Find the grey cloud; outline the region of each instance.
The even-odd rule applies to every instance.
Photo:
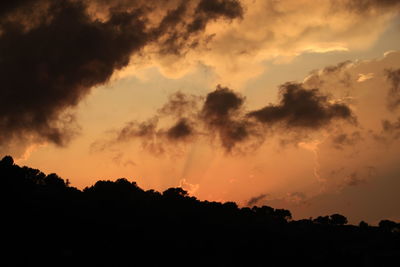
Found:
[[[280,94],[281,98],[278,105],[273,105],[271,104],[261,109],[249,113],[248,116],[268,125],[281,124],[288,128],[301,128],[318,129],[329,124],[332,120],[341,119],[346,120],[352,123],[356,122],[355,118],[351,110],[346,104],[338,103],[330,103],[328,95],[324,95],[317,89],[304,89],[302,85],[297,83],[286,83],[280,87]]]
[[[171,140],[179,140],[187,138],[193,135],[193,131],[194,131],[188,120],[184,118],[183,118],[179,120],[175,125],[168,129],[167,133],[167,137]]]
[[[281,134],[283,129],[287,136],[289,131],[295,133],[300,129],[305,131],[318,130],[329,125],[334,120],[346,120],[354,124],[356,119],[349,107],[344,104],[331,102],[329,97],[320,93],[317,89],[307,90],[299,84],[288,83],[281,86],[281,102],[276,105],[270,105],[260,110],[248,112],[245,108],[245,97],[229,88],[218,85],[215,90],[211,92],[204,98],[186,95],[180,92],[171,95],[165,105],[157,111],[156,115],[150,120],[142,122],[131,121],[118,131],[114,140],[109,143],[124,142],[135,139],[141,139],[147,146],[157,139],[157,145],[161,147],[166,144],[172,142],[194,141],[200,138],[217,139],[218,143],[227,152],[243,152],[250,149],[254,150],[263,143],[271,127],[275,126]],[[358,137],[357,132],[350,136],[339,136],[334,140],[337,146],[348,144]],[[164,129],[158,122],[172,117],[176,123]],[[293,134],[289,136],[298,136]]]
[[[204,103],[201,115],[206,122],[211,125],[222,125],[239,111],[242,106],[244,102],[244,98],[230,89],[229,88],[218,85],[215,91],[208,94]]]
[[[226,150],[230,151],[234,148],[236,144],[243,142],[254,135],[255,131],[254,125],[243,116],[243,105],[245,101],[244,97],[228,88],[218,85],[215,91],[208,94],[205,100],[200,116],[201,120],[205,123],[208,129],[212,132],[216,132],[219,136],[221,143]]]

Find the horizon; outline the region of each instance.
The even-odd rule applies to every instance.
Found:
[[[253,199],[243,206],[238,205],[238,203],[230,201],[223,202],[217,201],[199,200],[181,187],[174,187],[168,188],[162,192],[151,189],[146,190],[140,187],[136,182],[123,177],[112,180],[108,179],[102,179],[98,180],[93,184],[81,189],[74,187],[68,179],[64,180],[55,173],[46,174],[37,169],[26,166],[20,166],[14,162],[13,156],[7,155],[0,160],[0,173],[2,185],[9,190],[8,194],[21,194],[18,190],[26,191],[36,192],[31,195],[26,194],[19,197],[34,200],[37,196],[42,194],[47,198],[46,193],[52,192],[64,197],[71,195],[63,200],[67,203],[71,201],[71,197],[77,197],[77,193],[84,194],[90,194],[94,192],[109,198],[108,201],[121,201],[115,193],[119,191],[120,194],[125,195],[125,201],[131,205],[134,204],[139,206],[144,204],[136,199],[132,199],[126,198],[126,195],[143,197],[144,194],[153,201],[160,201],[156,197],[173,198],[179,198],[183,201],[193,201],[198,203],[209,204],[218,204],[221,206],[233,208],[243,213],[250,211],[254,216],[258,212],[267,213],[262,216],[270,216],[275,214],[276,218],[268,218],[274,220],[283,220],[278,223],[303,223],[308,222],[312,225],[320,225],[325,226],[330,225],[335,227],[348,226],[358,227],[359,229],[372,228],[378,228],[385,231],[389,229],[391,233],[397,233],[400,228],[400,224],[384,218],[374,225],[363,220],[357,223],[350,223],[345,215],[336,213],[320,215],[316,217],[302,218],[294,218],[290,210],[283,209],[278,207],[271,207],[264,205],[252,205],[251,201],[257,204],[257,200]],[[190,208],[195,210],[195,205]],[[76,198],[82,202],[82,199]]]

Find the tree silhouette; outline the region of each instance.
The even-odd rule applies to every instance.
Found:
[[[176,199],[180,199],[185,197],[188,196],[188,192],[184,190],[181,188],[169,188],[163,192],[163,196],[167,198]]]
[[[319,216],[312,221],[319,224],[330,224],[331,222],[331,220],[329,216]]]
[[[366,221],[361,221],[359,224],[360,229],[367,229],[369,227],[368,223],[364,222]]]
[[[379,223],[379,228],[383,229],[382,230],[391,232],[392,231],[397,231],[398,228],[400,228],[400,225],[397,223],[393,221],[389,220],[381,220]]]
[[[46,175],[39,170],[14,164],[12,157],[6,156],[0,162],[0,199],[3,225],[0,229],[5,256],[0,259],[1,266],[10,266],[9,262],[14,262],[13,266],[57,265],[114,266],[132,266],[147,262],[146,266],[292,266],[296,264],[311,266],[361,266],[384,266],[388,266],[400,256],[400,242],[399,223],[383,219],[377,228],[361,221],[359,226],[347,225],[347,217],[338,214],[294,221],[289,210],[272,208],[268,206],[240,207],[234,202],[223,203],[198,200],[182,188],[170,188],[161,193],[154,190],[143,191],[136,183],[124,178],[109,180],[101,180],[81,191],[71,186],[55,173]]]
[[[8,155],[6,156],[4,156],[2,160],[1,159],[0,164],[6,167],[8,166],[8,167],[13,165],[14,163],[14,161],[12,157]]]
[[[344,225],[348,223],[346,222],[348,222],[346,217],[342,215],[338,214],[334,214],[330,216],[330,221],[332,224],[339,225]]]

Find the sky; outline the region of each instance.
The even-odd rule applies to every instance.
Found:
[[[0,156],[12,155],[17,163],[39,169],[47,173],[56,173],[81,190],[101,179],[113,180],[124,177],[137,182],[140,187],[162,191],[170,187],[182,187],[198,199],[213,201],[235,201],[241,206],[266,205],[290,210],[295,220],[340,212],[355,224],[362,220],[375,224],[382,219],[400,220],[400,90],[400,0],[173,0],[164,1],[92,0],[19,0],[0,4]]]

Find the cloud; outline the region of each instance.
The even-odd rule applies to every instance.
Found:
[[[0,47],[2,52],[0,67],[3,74],[0,80],[2,87],[0,94],[0,115],[3,140],[28,133],[33,134],[47,141],[63,146],[67,140],[68,132],[58,126],[64,111],[77,105],[81,99],[89,93],[91,87],[106,82],[115,69],[120,69],[129,62],[129,54],[139,49],[147,42],[145,31],[145,26],[137,13],[116,13],[106,22],[93,21],[86,12],[84,4],[67,1],[53,2],[48,9],[49,21],[38,24],[27,30],[18,22],[1,24]],[[132,26],[135,30],[129,30]]]
[[[356,11],[362,13],[367,13],[371,12],[375,10],[384,9],[395,9],[400,7],[400,2],[397,0],[356,0],[350,1],[352,0],[341,1],[345,3],[345,7],[349,9],[351,11]]]
[[[163,147],[180,142],[195,142],[199,140],[215,141],[228,153],[239,153],[257,149],[263,142],[272,129],[283,137],[288,134],[300,130],[306,132],[317,131],[331,125],[333,121],[347,121],[355,124],[356,118],[349,106],[343,103],[337,103],[329,97],[320,93],[318,89],[304,89],[301,84],[293,83],[286,83],[280,87],[281,101],[276,105],[269,105],[259,110],[253,111],[246,110],[245,97],[229,88],[218,85],[215,90],[202,97],[191,96],[178,92],[170,96],[168,100],[151,119],[141,122],[134,121],[128,122],[122,129],[115,131],[115,137],[105,143],[109,145],[141,139],[143,147],[159,147],[158,152],[166,151]],[[297,137],[296,142],[300,141],[301,137]],[[171,118],[173,122],[172,126],[166,126],[171,124]],[[104,143],[103,149],[108,145]]]
[[[399,6],[397,2],[363,1],[342,0],[336,1],[322,0],[310,1],[288,0],[284,1],[266,0],[241,0],[244,12],[242,19],[234,21],[228,26],[217,23],[210,23],[204,30],[210,37],[209,41],[199,46],[200,50],[191,50],[181,58],[168,56],[155,59],[156,65],[161,67],[164,74],[173,77],[178,77],[186,73],[200,62],[214,70],[218,74],[215,82],[239,89],[248,80],[268,71],[265,62],[280,64],[289,62],[297,56],[303,53],[323,53],[335,51],[354,51],[367,49],[373,45],[379,37],[387,28],[399,12]]]
[[[215,91],[208,94],[205,100],[200,116],[201,120],[205,122],[206,126],[210,131],[211,133],[215,131],[219,136],[219,138],[223,146],[227,151],[231,151],[237,143],[243,142],[253,135],[253,124],[244,118],[242,109],[245,99],[240,94],[235,92],[228,88],[218,85]]]
[[[264,200],[265,200],[268,195],[269,194],[261,194],[257,196],[255,196],[249,199],[246,205],[246,206],[253,207],[253,206],[258,204]]]
[[[358,60],[315,71],[310,74],[302,83],[303,87],[307,89],[318,88],[320,93],[330,95],[335,101],[328,101],[329,104],[338,103],[345,103],[357,117],[357,124],[341,124],[330,128],[325,134],[311,137],[312,140],[323,140],[318,148],[319,166],[319,172],[325,179],[323,192],[331,190],[350,190],[345,188],[368,182],[368,178],[376,172],[382,173],[390,171],[397,170],[396,159],[399,147],[400,125],[398,121],[398,115],[396,110],[390,111],[387,107],[388,96],[393,92],[396,85],[396,72],[399,68],[399,52],[392,51],[384,54],[383,58],[378,58],[366,60]],[[361,72],[368,76],[372,76],[367,74],[374,73],[373,77],[359,82]],[[337,169],[339,165],[343,169],[339,172],[329,173],[328,169]],[[374,166],[374,170],[367,168],[365,166]]]
[[[177,118],[183,116],[192,117],[199,112],[199,104],[203,98],[193,95],[189,95],[178,91],[170,95],[167,102],[157,111],[160,116],[171,116]]]
[[[193,133],[193,130],[189,123],[187,119],[183,118],[179,120],[175,125],[168,129],[167,133],[167,137],[171,140],[178,140],[190,137]]]
[[[400,118],[397,118],[397,120],[382,119],[381,122],[381,127],[380,131],[373,130],[369,130],[369,133],[375,141],[377,141],[383,144],[387,144],[388,145],[397,140],[400,138]]]
[[[400,69],[387,69],[386,72],[387,78],[390,82],[391,83],[391,87],[388,94],[388,106],[389,110],[393,111],[397,109],[397,108],[400,104]]]
[[[238,144],[244,142],[255,134],[254,130],[255,126],[245,118],[245,114],[242,109],[245,99],[241,95],[226,87],[223,87],[218,85],[216,89],[208,94],[205,98],[187,95],[180,92],[171,95],[166,103],[159,109],[152,119],[141,122],[133,121],[129,122],[121,129],[116,132],[116,136],[110,140],[100,145],[96,142],[95,146],[104,150],[106,146],[131,140],[138,139],[142,140],[143,147],[155,146],[164,147],[172,142],[177,142],[194,141],[201,138],[216,139],[228,153]],[[176,122],[170,127],[161,126],[159,122],[164,119],[168,122],[172,119]],[[160,148],[160,152],[164,150]]]
[[[192,184],[190,183],[185,179],[184,178],[180,180],[178,186],[186,191],[187,191],[190,196],[194,196],[194,195],[199,189],[200,185],[198,184]]]
[[[207,24],[220,18],[229,20],[241,17],[243,12],[241,5],[237,0],[201,1],[131,1],[98,1],[70,0],[52,1],[42,0],[30,1],[26,0],[0,4],[0,70],[2,74],[0,78],[1,87],[0,94],[0,146],[9,142],[28,139],[39,142],[48,142],[61,146],[65,145],[77,131],[74,122],[72,110],[91,92],[91,88],[108,82],[113,73],[127,66],[132,55],[139,55],[147,45],[157,48],[159,54],[163,47],[169,48],[162,53],[181,53],[192,48],[194,43],[206,38],[202,33]],[[193,25],[199,25],[196,29]]]
[[[360,73],[358,78],[357,81],[358,82],[363,82],[367,80],[372,79],[374,77],[374,73],[370,73],[364,74]]]
[[[215,19],[221,16],[232,19],[237,18],[241,18],[243,15],[243,9],[239,1],[235,0],[231,1],[221,0],[217,1],[211,0],[201,0],[197,7],[195,11],[196,17],[187,27],[188,32],[204,30],[206,26],[208,21]]]
[[[359,131],[355,131],[351,133],[339,133],[335,135],[332,136],[331,139],[332,142],[334,147],[338,149],[344,149],[345,146],[352,146],[356,144],[361,141],[362,141],[362,137],[360,132]]]
[[[344,180],[345,184],[349,186],[357,186],[363,184],[365,184],[367,182],[366,179],[362,178],[360,178],[358,173],[357,172],[353,172]]]
[[[255,118],[259,121],[268,125],[272,125],[280,123],[289,128],[304,128],[317,129],[329,124],[332,120],[339,119],[343,119],[355,123],[355,118],[351,110],[346,104],[340,103],[333,103],[329,102],[329,97],[320,93],[318,89],[312,89],[310,90],[304,89],[302,85],[297,83],[286,83],[280,87],[280,101],[278,105],[269,105],[261,109],[249,113],[248,115]]]
[[[392,136],[395,139],[399,139],[400,137],[400,118],[398,118],[397,121],[392,122],[392,121],[387,120],[383,120],[382,123],[382,129],[384,134]]]
[[[398,3],[394,1],[341,1],[337,2],[321,1],[317,4],[306,1],[300,3],[296,0],[281,1],[225,0],[196,0],[192,1],[174,0],[166,1],[146,0],[133,1],[121,0],[106,1],[72,0],[52,1],[44,0],[20,0],[0,3],[0,55],[2,59],[0,63],[2,89],[0,93],[0,145],[4,148],[11,140],[18,143],[31,142],[48,142],[61,146],[67,144],[79,131],[76,121],[71,119],[75,107],[91,92],[91,88],[108,82],[111,76],[131,64],[137,64],[131,58],[145,58],[165,71],[170,68],[172,74],[188,71],[196,61],[213,68],[221,80],[230,85],[262,73],[263,67],[259,64],[264,60],[275,60],[278,56],[291,58],[305,51],[320,52],[356,48],[361,44],[370,45],[384,29],[397,11]],[[236,122],[236,128],[227,131],[227,135],[233,132],[240,133],[244,127],[242,122]]]
[[[220,125],[224,124],[226,120],[228,120],[237,113],[242,106],[245,99],[239,95],[228,88],[218,85],[215,91],[212,92],[207,95],[202,111],[202,116],[207,123],[211,125]]]
[[[140,137],[146,139],[152,139],[156,132],[158,120],[156,119],[149,119],[148,121],[142,122],[137,122],[133,121],[128,123],[120,130],[116,139],[116,141],[121,142],[123,142],[135,137]]]

